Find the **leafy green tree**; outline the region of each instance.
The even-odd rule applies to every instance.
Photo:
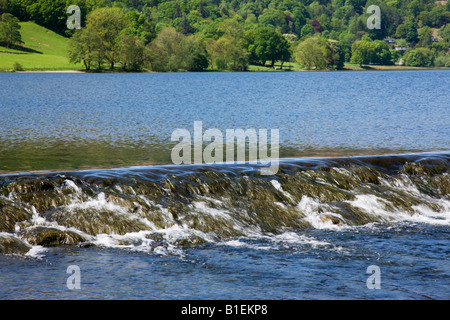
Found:
[[[446,25],[441,27],[438,32],[438,34],[442,39],[445,42],[450,42],[450,24],[446,24]]]
[[[236,40],[236,39],[227,34],[226,34],[217,41],[213,39],[208,39],[207,44],[207,51],[209,55],[210,59],[210,63],[213,68],[215,67],[220,70],[224,70],[228,69],[238,71],[245,71],[248,66],[248,52],[241,47]]]
[[[440,41],[432,44],[432,50],[435,54],[435,56],[446,54],[450,47],[450,43],[448,42]]]
[[[183,15],[179,26],[178,31],[185,35],[186,35],[194,33],[195,29],[192,26],[190,21],[189,20],[186,16],[187,15]]]
[[[218,25],[217,30],[221,36],[226,35],[228,35],[239,41],[244,37],[244,29],[236,19],[227,19],[223,21]]]
[[[345,3],[346,6],[352,6],[357,13],[360,14],[362,13],[364,9],[363,8],[366,2],[365,0],[346,0]]]
[[[349,32],[345,31],[340,34],[339,37],[340,53],[343,57],[345,62],[350,62],[351,56],[351,48],[356,38],[357,37],[353,34]]]
[[[386,3],[384,0],[367,0],[365,7],[366,9],[371,5],[377,5],[380,9],[380,29],[375,29],[377,28],[367,30],[369,36],[373,39],[381,40],[387,36],[395,33],[395,27],[399,24],[400,20],[397,11],[388,5]],[[367,25],[367,20],[372,13],[364,11],[363,16],[364,23]]]
[[[434,62],[434,56],[432,51],[428,48],[418,48],[410,50],[404,55],[406,55],[405,62],[406,65],[412,66],[425,67],[429,67],[433,66]]]
[[[303,26],[300,33],[301,37],[301,38],[305,38],[314,35],[314,29],[312,25],[308,24],[307,24]]]
[[[432,34],[433,36],[432,30],[428,27],[424,27],[420,29],[420,30],[418,38],[419,40],[417,46],[422,47],[426,47],[431,48],[433,42],[432,41]]]
[[[97,49],[103,57],[110,65],[110,69],[114,69],[115,64],[118,60],[118,37],[123,30],[130,26],[130,23],[122,10],[118,8],[102,8],[94,11],[88,16],[86,28],[88,33],[89,32],[97,35],[96,39],[102,39],[97,44]]]
[[[186,67],[188,71],[202,71],[208,68],[209,65],[207,55],[206,47],[204,43],[199,36],[191,35],[185,38],[188,54],[186,63]]]
[[[344,66],[345,60],[345,52],[343,51],[339,41],[330,39],[328,40],[329,46],[327,46],[327,48],[332,53],[328,53],[327,58],[327,64],[335,69],[341,70]]]
[[[276,28],[278,32],[284,33],[289,31],[287,28],[286,20],[286,16],[285,15],[282,11],[275,9],[268,9],[263,12],[263,14],[259,16],[258,20],[261,26],[268,27]]]
[[[7,13],[2,13],[0,21],[0,42],[4,42],[9,48],[18,43],[22,43],[21,35],[20,31],[21,27],[19,24],[19,19],[11,14]]]
[[[417,25],[413,22],[411,21],[409,21],[406,23],[405,38],[408,42],[413,44],[417,43],[418,39]]]
[[[28,20],[28,17],[26,12],[26,8],[22,2],[22,0],[7,0],[6,4],[7,8],[7,12],[13,15],[22,21]]]
[[[282,60],[286,61],[290,58],[289,43],[281,34],[272,28],[262,27],[256,29],[247,31],[245,35],[245,46],[250,55],[250,59],[262,65],[264,65],[268,59],[271,63],[271,67],[274,67],[275,61]]]
[[[30,4],[26,7],[26,11],[30,20],[32,20],[39,24],[52,29],[60,34],[64,34],[65,30],[67,30],[66,24],[67,16],[65,13],[68,6],[66,0],[37,0],[32,3],[29,1],[24,1],[24,3]]]
[[[122,68],[127,71],[141,71],[143,67],[147,60],[147,49],[143,41],[136,36],[132,34],[132,30],[124,31],[119,35],[117,41],[118,53],[118,59],[122,64]]]
[[[437,67],[450,67],[450,55],[441,55],[435,59],[434,65]]]
[[[399,51],[394,49],[390,49],[391,56],[391,60],[390,64],[394,65],[395,63],[399,62],[402,57],[402,53]]]
[[[431,27],[436,27],[438,28],[442,26],[447,24],[449,22],[447,18],[448,18],[448,10],[446,10],[444,6],[440,5],[436,5],[438,6],[433,7],[431,11],[429,13],[429,21],[428,21]]]
[[[98,67],[100,70],[103,59],[99,50],[97,43],[101,41],[98,34],[90,32],[87,28],[83,28],[76,31],[69,41],[68,50],[68,56],[71,63],[78,63],[83,62],[86,70],[90,70],[92,63],[97,62]]]
[[[164,28],[152,42],[148,45],[149,51],[149,62],[151,70],[161,72],[166,72],[168,71],[173,72],[182,69],[187,69],[186,62],[186,57],[188,53],[184,44],[185,36],[177,31],[173,28]]]
[[[194,71],[202,71],[208,67],[208,62],[206,49],[205,45],[200,36],[190,35],[191,36],[186,36],[172,28],[164,28],[152,42],[148,46],[148,56],[150,69],[154,71],[165,72],[173,72],[181,70]]]
[[[410,2],[407,7],[408,11],[408,12],[411,16],[415,18],[419,15],[422,10],[423,12],[423,7],[422,3],[418,0],[414,0]]]
[[[369,64],[373,60],[374,52],[374,48],[372,42],[365,40],[361,40],[353,43],[352,48],[352,55],[351,62],[359,64],[360,66]]]
[[[293,8],[291,17],[294,24],[293,29],[292,31],[299,36],[301,36],[301,31],[303,26],[306,25],[306,22],[309,17],[309,14],[306,9],[302,3],[300,3],[294,8]]]
[[[242,71],[247,69],[248,65],[248,57],[249,55],[244,48],[244,29],[236,19],[226,19],[218,25],[216,34],[221,36],[216,40],[212,38],[207,39],[206,47],[209,57],[209,63],[212,68],[217,68],[221,70],[233,70]]]
[[[125,45],[125,42],[119,43],[119,37],[124,30],[128,29],[131,34],[132,29],[129,21],[122,10],[118,8],[101,8],[92,12],[87,18],[86,27],[76,31],[73,36],[69,44],[69,59],[73,62],[84,62],[86,69],[90,69],[92,62],[97,62],[99,70],[104,60],[109,63],[111,69],[114,69],[115,64],[120,60],[119,55],[119,49],[121,45]]]
[[[328,48],[328,46],[325,39],[319,36],[313,36],[315,37],[310,37],[298,44],[298,45],[294,50],[294,56],[297,62],[301,65],[307,69],[325,69],[328,65],[327,59],[328,60],[332,52]]]
[[[373,55],[372,59],[370,63],[382,65],[387,65],[392,64],[391,59],[391,52],[387,43],[381,40],[375,40],[372,42],[373,50]]]
[[[406,37],[407,27],[406,29],[406,24],[399,24],[397,27],[396,31],[395,36],[397,39],[404,39]]]
[[[6,0],[0,0],[0,16],[4,13],[6,13],[8,5],[8,1]]]
[[[126,16],[130,23],[133,30],[133,34],[143,41],[146,46],[152,40],[156,37],[156,32],[153,24],[149,21],[141,14],[135,11],[131,11],[126,14]]]

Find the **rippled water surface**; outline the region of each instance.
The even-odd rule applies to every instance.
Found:
[[[209,299],[394,299],[446,299],[450,298],[449,279],[450,273],[448,261],[449,247],[449,236],[448,227],[430,227],[426,225],[405,224],[394,228],[383,226],[337,232],[321,230],[311,231],[305,234],[289,234],[275,244],[273,240],[238,240],[233,244],[209,244],[185,250],[183,258],[111,249],[87,248],[55,248],[45,252],[45,258],[24,260],[18,257],[0,256],[1,288],[0,298],[5,299]],[[66,272],[67,266],[77,264],[81,271],[81,290],[68,290],[66,284],[68,276]],[[366,282],[370,274],[366,273],[369,265],[379,265],[381,273],[381,289],[368,290]]]
[[[179,127],[188,130],[193,134],[194,121],[202,121],[203,129],[216,128],[225,134],[225,129],[280,129],[280,157],[302,156],[351,155],[448,150],[450,145],[449,106],[448,90],[450,83],[450,73],[446,71],[392,71],[386,72],[230,73],[142,74],[0,74],[0,149],[3,153],[0,162],[0,172],[57,169],[70,169],[163,163],[171,163],[171,150],[175,143],[171,141],[172,132]]]
[[[136,74],[0,74],[0,299],[450,299],[450,162],[449,71],[393,71],[386,72],[230,73]],[[172,133],[177,127],[193,131],[194,121],[202,121],[204,129],[279,129],[281,161],[276,175],[262,176],[258,165],[240,164],[204,165],[171,165]],[[75,265],[80,273],[80,288],[71,287],[73,276],[67,269]]]

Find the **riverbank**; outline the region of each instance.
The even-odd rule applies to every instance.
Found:
[[[422,70],[450,70],[448,67],[422,67],[390,65],[372,65],[362,66],[351,64],[350,63],[345,65],[343,69],[337,70],[332,69],[310,70],[301,68],[287,67],[286,66],[282,68],[278,67],[273,68],[264,66],[250,65],[248,70],[243,72],[331,72],[354,71],[399,71]],[[0,69],[0,73],[52,73],[134,73],[132,72],[123,71],[119,68],[113,70],[106,69],[102,70],[86,70],[82,69],[66,70],[49,70],[45,69],[39,70],[27,70],[17,71],[13,69]],[[206,70],[202,72],[235,72],[233,71]],[[158,73],[150,70],[145,70],[137,73]],[[186,71],[181,72],[186,74]]]

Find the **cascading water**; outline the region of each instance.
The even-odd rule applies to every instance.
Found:
[[[245,165],[203,165],[136,167],[118,169],[6,175],[0,176],[0,253],[31,254],[38,248],[66,245],[114,247],[148,252],[181,254],[184,247],[207,243],[232,243],[238,239],[271,238],[280,240],[285,236],[311,229],[340,229],[378,223],[395,224],[402,221],[421,222],[448,226],[450,222],[450,154],[413,154],[362,157],[303,159],[286,159],[281,162],[279,172],[272,176],[261,176],[257,166]]]

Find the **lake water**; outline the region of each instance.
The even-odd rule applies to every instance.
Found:
[[[448,71],[417,71],[387,72],[251,73],[118,74],[0,74],[0,150],[5,150],[0,161],[0,172],[58,169],[79,169],[97,167],[114,167],[160,163],[171,163],[171,150],[174,144],[170,139],[173,131],[179,127],[193,132],[194,121],[202,121],[204,130],[215,127],[225,134],[225,129],[280,129],[280,157],[377,154],[448,150],[450,144],[449,107],[448,90],[450,81]]]
[[[260,73],[91,74],[0,74],[0,299],[370,299],[450,299],[450,126],[449,71],[429,71]],[[174,130],[181,128],[194,133],[194,121],[201,121],[204,129],[215,128],[224,133],[229,129],[279,129],[281,163],[275,175],[261,176],[258,164],[172,165],[171,152],[176,143],[170,139]],[[69,266],[77,266],[80,288],[70,286]]]

